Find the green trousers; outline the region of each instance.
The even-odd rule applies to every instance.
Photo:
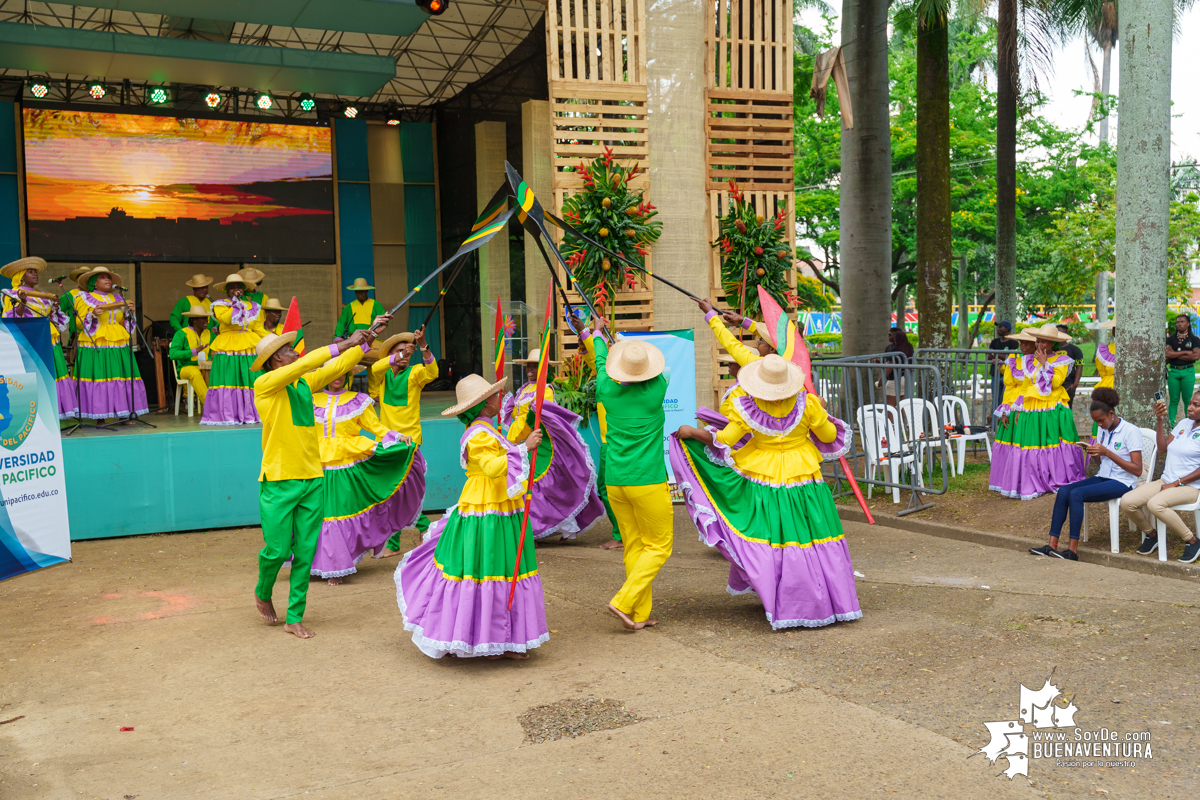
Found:
[[[323,520],[323,479],[317,478],[304,480],[260,481],[260,514],[265,547],[259,552],[259,576],[255,594],[260,600],[270,601],[277,576],[283,564],[291,557],[290,588],[286,618],[288,624],[301,622],[305,611],[311,566]]]
[[[600,462],[598,470],[597,491],[599,496],[606,511],[607,516],[612,526],[614,540],[621,541],[620,528],[617,518],[610,504],[605,478],[605,467],[607,444],[602,441],[600,451]]]
[[[401,539],[401,532],[397,531],[388,539],[385,545],[386,550],[399,551],[401,547],[400,541]],[[428,518],[423,512],[414,525],[422,535],[427,531],[432,522]]]
[[[1178,405],[1182,403],[1185,414],[1194,390],[1196,374],[1194,366],[1182,369],[1167,367],[1167,379],[1169,399],[1168,413],[1171,427],[1175,425]]]

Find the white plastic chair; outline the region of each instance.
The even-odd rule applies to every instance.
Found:
[[[1150,480],[1157,456],[1157,432],[1147,428],[1139,428],[1142,436],[1142,455],[1143,469],[1136,485],[1140,485]],[[1120,498],[1107,501],[1111,552],[1116,553],[1120,552],[1119,537],[1119,513]],[[1086,504],[1081,537],[1082,542],[1088,541],[1089,526],[1088,507]],[[1159,540],[1159,560],[1166,561],[1165,539],[1161,530],[1162,522],[1157,522],[1160,527]],[[1176,510],[1180,509],[1196,511],[1196,508],[1180,506]],[[1128,521],[1130,531],[1135,529],[1133,522]]]
[[[862,406],[857,412],[857,420],[867,459],[867,481],[874,480],[877,470],[886,467],[892,484],[898,484],[900,468],[906,463],[915,475],[918,487],[923,485],[915,453],[901,445],[894,408],[883,404]],[[900,488],[896,485],[892,490],[894,504],[900,503]],[[873,485],[868,481],[867,498],[871,498]]]
[[[905,437],[904,443],[911,443],[916,454],[920,456],[922,447],[935,446],[940,442],[943,454],[947,457],[952,476],[954,472],[954,459],[950,450],[951,444],[948,439],[942,440],[937,429],[939,415],[936,406],[933,402],[917,398],[907,398],[897,401],[900,412],[902,431]],[[925,430],[928,421],[929,430]]]
[[[186,385],[187,397],[188,418],[194,417],[194,390],[190,382],[181,380],[179,376],[177,364],[174,360],[170,360],[176,383],[176,388],[174,406],[174,414],[178,416],[179,412],[182,393]]]
[[[961,414],[961,422],[965,430],[971,427],[970,411],[967,402],[960,397],[953,395],[943,395],[940,399],[943,410],[943,416],[946,426],[953,426],[959,423],[956,421]],[[989,464],[992,458],[991,445],[989,435],[986,431],[958,434],[959,433],[948,434],[948,438],[957,442],[957,472],[960,476],[964,472],[967,441],[984,441]]]
[[[1160,561],[1167,561],[1166,527],[1164,522],[1156,518],[1156,524],[1158,551],[1158,557]],[[1170,507],[1177,512],[1188,511],[1192,512],[1194,516],[1194,525],[1200,526],[1200,497],[1195,502],[1188,504],[1183,504]]]

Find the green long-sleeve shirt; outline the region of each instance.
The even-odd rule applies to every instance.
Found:
[[[358,330],[369,328],[376,317],[387,312],[384,306],[377,300],[369,298],[365,304],[354,300],[344,306],[335,328],[335,338],[346,338],[352,333]]]
[[[211,332],[207,330],[198,335],[190,326],[176,332],[171,340],[168,352],[168,357],[175,362],[179,369],[189,366],[197,366],[196,350],[207,350],[211,341]]]
[[[179,299],[169,315],[169,320],[172,330],[176,332],[185,328],[189,327],[188,319],[182,315],[196,305],[202,305],[211,313],[211,301],[207,298],[200,300],[193,295],[189,295]],[[211,316],[207,328],[216,329],[216,319]]]
[[[606,373],[607,346],[601,336],[590,336],[585,339],[585,346],[594,357],[596,366],[596,399],[605,407],[606,441],[604,471],[609,486],[637,486],[664,483],[667,479],[663,442],[665,419],[663,404],[669,382],[667,375],[661,374],[647,381],[623,384],[611,379]]]

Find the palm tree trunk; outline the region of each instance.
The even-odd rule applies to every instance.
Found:
[[[1102,80],[1101,93],[1106,102],[1110,87],[1112,45],[1111,40],[1107,40],[1103,47]],[[1109,123],[1109,116],[1107,111],[1100,120],[1099,135],[1099,141],[1102,146],[1108,144]]]
[[[1163,380],[1170,186],[1170,111],[1173,8],[1171,0],[1126,0],[1120,11],[1121,33],[1120,83],[1121,99],[1117,136],[1118,164],[1116,198],[1116,308],[1123,308],[1117,335],[1119,357],[1116,368],[1116,386],[1122,398],[1122,414],[1139,426],[1148,426],[1154,415],[1150,412],[1153,393],[1160,388]]]
[[[1016,0],[998,0],[997,116],[996,234],[995,319],[1013,320],[1016,315],[1016,147],[1016,106],[1018,90],[1017,17]]]
[[[950,333],[952,236],[949,161],[949,84],[948,31],[945,17],[934,17],[918,23],[917,53],[917,308],[919,315],[919,347],[947,348],[952,346]]]
[[[889,0],[844,0],[842,8],[842,37],[854,114],[854,129],[841,131],[841,173],[839,204],[840,291],[843,319],[843,354],[854,355],[882,352],[888,340],[892,251],[892,201],[887,28]]]

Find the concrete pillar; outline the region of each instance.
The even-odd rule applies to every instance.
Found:
[[[491,199],[497,188],[507,181],[504,164],[506,157],[505,123],[495,121],[485,121],[475,124],[475,145],[477,202],[472,217]],[[511,299],[509,244],[507,234],[500,232],[478,250],[480,270],[480,296],[481,306],[500,297],[506,301]],[[495,361],[494,314],[485,309],[481,316],[482,363],[485,377],[491,378],[491,366]]]
[[[650,0],[647,5],[647,57],[650,201],[658,208],[663,227],[662,236],[652,249],[654,271],[700,297],[709,297],[709,243],[704,112],[705,94],[705,4],[700,0]],[[654,282],[655,328],[659,330],[695,328],[697,401],[703,403],[712,395],[712,336],[694,302],[669,287]]]
[[[545,209],[559,213],[553,194],[552,122],[549,100],[530,100],[522,104],[523,177]],[[540,331],[544,325],[543,314],[546,295],[552,284],[549,271],[533,237],[525,232],[525,303],[537,311],[528,318],[529,332]],[[536,346],[531,339],[529,348]],[[547,253],[554,257],[547,247]]]

